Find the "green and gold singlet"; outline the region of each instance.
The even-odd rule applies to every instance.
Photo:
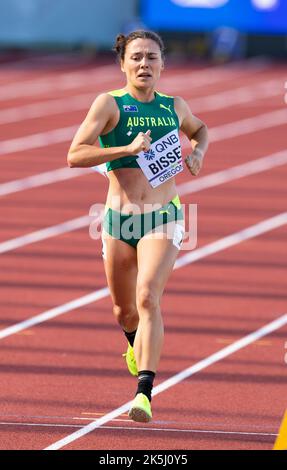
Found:
[[[163,160],[157,164],[156,172],[160,173],[168,163],[168,159],[174,162],[174,167],[179,164],[175,161],[180,158],[178,147],[179,142],[174,135],[178,136],[179,126],[178,118],[174,108],[174,97],[163,94],[155,91],[155,98],[150,102],[141,102],[132,97],[126,90],[120,89],[109,92],[115,99],[120,112],[119,122],[114,129],[105,135],[98,136],[101,148],[126,146],[130,144],[140,132],[151,131],[152,142],[158,142],[158,152],[165,150]],[[176,223],[173,241],[174,245],[179,249],[183,238],[183,228],[179,222],[183,222],[184,217],[179,197],[175,197],[165,205],[156,210],[133,215],[122,213],[106,207],[103,227],[105,231],[115,238],[123,241],[136,248],[138,242],[144,235],[157,227],[174,221]],[[140,168],[137,161],[138,155],[130,155],[100,165],[105,172],[122,168]],[[153,161],[154,155],[147,152],[145,156],[152,160],[151,165],[155,165]],[[105,258],[105,243],[103,238],[103,255]]]
[[[179,130],[179,123],[177,115],[174,109],[174,97],[166,95],[155,91],[155,98],[150,102],[141,102],[132,97],[125,89],[120,89],[108,92],[115,99],[120,112],[120,118],[116,127],[108,134],[99,136],[99,142],[101,147],[115,147],[129,145],[135,138],[139,132],[144,132],[151,130],[152,141],[156,141],[173,130]],[[120,158],[106,163],[106,172],[120,168],[140,168],[136,160],[137,156],[132,155]]]

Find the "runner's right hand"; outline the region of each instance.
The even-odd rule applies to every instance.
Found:
[[[127,146],[129,154],[134,155],[139,153],[142,151],[148,151],[150,147],[152,139],[150,136],[152,130],[148,130],[146,133],[140,132],[132,142]]]

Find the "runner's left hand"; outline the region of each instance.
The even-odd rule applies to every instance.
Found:
[[[189,170],[193,176],[197,176],[199,173],[202,167],[203,161],[203,154],[201,150],[195,149],[194,150],[190,155],[189,155],[185,158],[185,162]]]

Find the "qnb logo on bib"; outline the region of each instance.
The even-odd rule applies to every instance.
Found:
[[[157,187],[183,170],[181,150],[180,142],[177,129],[170,132],[153,143],[152,144],[150,150],[147,152],[141,151],[138,155],[137,161],[139,165],[152,187]]]
[[[144,152],[144,157],[149,161],[153,160],[155,157],[155,153],[151,148],[148,152]]]
[[[180,6],[185,7],[209,8],[214,8],[221,7],[228,3],[229,3],[230,0],[171,0],[173,4],[174,3]]]

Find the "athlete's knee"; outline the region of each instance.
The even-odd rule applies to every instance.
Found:
[[[117,320],[119,324],[126,324],[131,321],[134,320],[138,317],[138,314],[136,305],[132,304],[121,305],[115,304],[113,307],[113,313]]]
[[[159,309],[160,302],[160,298],[157,289],[153,286],[149,284],[138,285],[136,299],[137,297],[137,306],[138,310],[144,310],[150,312],[157,312]]]

